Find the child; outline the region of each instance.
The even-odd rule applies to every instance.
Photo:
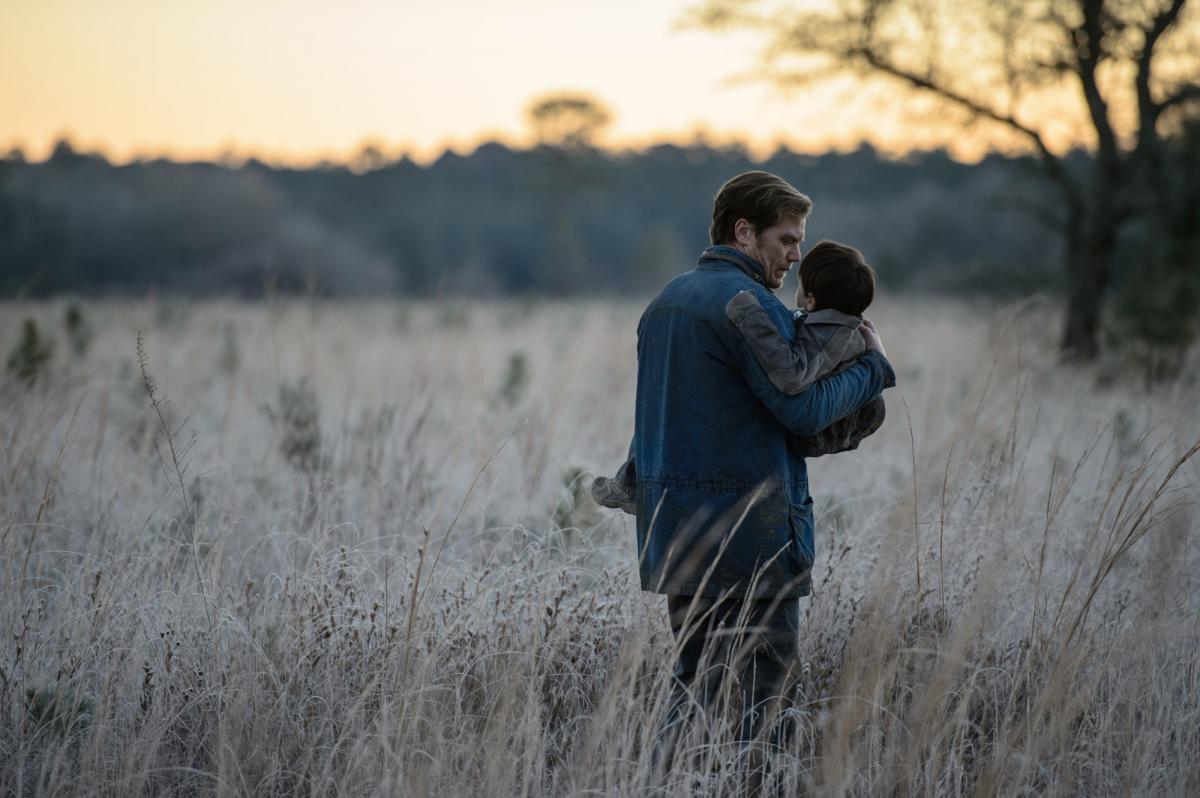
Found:
[[[797,293],[796,334],[794,344],[783,338],[753,291],[741,291],[726,304],[725,312],[775,386],[782,392],[793,396],[806,390],[814,381],[847,368],[866,351],[866,343],[858,328],[863,322],[861,315],[874,298],[875,273],[856,248],[830,241],[821,241],[802,259],[799,271],[801,285]],[[853,449],[882,424],[885,414],[883,399],[879,397],[810,438],[796,438],[797,448],[804,457],[814,457]],[[598,504],[636,514],[636,468],[632,457],[624,463],[613,478],[597,477],[592,483],[592,495]]]

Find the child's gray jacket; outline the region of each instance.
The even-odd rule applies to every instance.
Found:
[[[740,334],[774,386],[784,393],[794,395],[803,392],[817,380],[848,368],[867,351],[865,341],[858,329],[863,319],[831,309],[824,309],[811,312],[794,311],[796,342],[791,343],[781,335],[770,315],[764,310],[753,291],[742,291],[727,303],[726,314]],[[795,444],[805,458],[855,449],[863,439],[877,431],[886,416],[882,396],[869,403],[811,436],[794,438]]]

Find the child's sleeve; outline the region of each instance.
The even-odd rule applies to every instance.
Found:
[[[833,360],[823,350],[808,352],[783,337],[753,291],[741,291],[726,304],[725,312],[774,386],[781,392],[791,395],[802,393],[815,381],[832,373],[841,363]]]

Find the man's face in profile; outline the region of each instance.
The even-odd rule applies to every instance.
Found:
[[[766,286],[772,290],[780,288],[793,264],[801,260],[800,246],[804,239],[806,219],[793,217],[756,233],[747,225],[742,227],[744,220],[739,220],[736,229],[739,250],[762,264]]]

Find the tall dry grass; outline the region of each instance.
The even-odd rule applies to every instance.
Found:
[[[631,522],[588,503],[587,474],[617,467],[632,427],[634,305],[348,305],[304,303],[174,305],[150,303],[85,305],[96,339],[83,356],[58,343],[48,369],[30,388],[8,375],[0,389],[0,785],[5,794],[646,795],[654,731],[665,708],[672,645],[661,597],[639,593]],[[1000,308],[906,302],[882,307],[875,316],[901,380],[883,430],[856,452],[810,461],[819,546],[814,597],[803,601],[801,702],[785,719],[796,730],[787,748],[767,750],[771,784],[785,794],[1197,794],[1200,790],[1200,609],[1195,442],[1200,436],[1194,379],[1148,391],[1114,362],[1083,371],[1059,367],[1046,341],[1054,310],[1038,303]],[[685,764],[666,781],[666,794],[735,796],[746,793],[746,755],[716,715],[684,735]],[[25,315],[59,331],[61,304],[3,306],[0,339],[10,346]]]

